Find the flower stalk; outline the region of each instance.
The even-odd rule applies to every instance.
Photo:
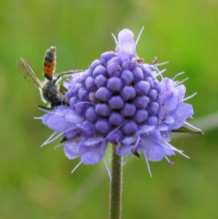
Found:
[[[116,149],[115,145],[113,145],[112,160],[112,171],[110,187],[110,202],[109,215],[109,219],[121,219],[122,201],[122,185],[123,187],[122,180],[122,157],[117,155],[116,153]]]

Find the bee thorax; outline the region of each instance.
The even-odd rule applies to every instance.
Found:
[[[42,91],[42,95],[45,100],[51,104],[51,106],[55,106],[65,103],[65,98],[63,94],[59,92],[58,85],[57,85],[51,81],[46,81],[48,82],[44,84]]]

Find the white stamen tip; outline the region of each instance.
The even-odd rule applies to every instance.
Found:
[[[137,36],[136,42],[136,46],[137,45],[140,39],[142,34],[144,31],[144,26],[142,26]]]
[[[82,163],[81,160],[80,162],[76,164],[76,166],[72,169],[71,174],[74,174],[78,168],[79,168]]]
[[[194,92],[193,94],[185,98],[184,97],[184,101],[186,101],[196,96],[197,94],[197,92]]]
[[[46,113],[49,113],[50,111],[46,109],[44,109],[40,107],[39,106],[39,110]]]
[[[61,137],[63,134],[64,133],[57,133],[55,132],[51,134],[49,138],[44,141],[40,146],[40,147],[44,147],[44,146],[49,144]]]
[[[167,144],[171,149],[184,157],[188,159],[189,159],[191,158],[187,155],[181,150],[173,146],[167,142],[164,143]]]
[[[174,77],[172,79],[174,80],[178,77],[186,73],[184,72],[178,72],[180,73],[176,73]]]
[[[38,117],[33,117],[33,119],[37,120],[41,120],[43,118],[40,116]]]
[[[145,157],[146,164],[148,172],[150,177],[152,177],[152,174],[149,161],[147,157]]]
[[[164,61],[166,62],[163,62],[155,64],[157,67],[169,64],[169,61]]]
[[[47,142],[51,141],[49,140],[51,139],[58,133],[54,132],[39,146],[42,147],[48,144]]]
[[[176,84],[177,86],[183,84],[191,78],[187,77],[186,78],[182,80],[177,82]]]
[[[197,132],[202,133],[203,135],[203,131],[199,128],[193,125],[188,122],[184,122],[184,125],[188,128],[189,128],[194,131]]]
[[[163,157],[165,158],[168,163],[168,164],[172,166],[174,163],[174,162],[170,160],[167,156]]]
[[[117,46],[118,42],[118,41],[114,33],[112,33],[112,36]]]
[[[182,151],[180,150],[178,150],[178,153],[187,159],[192,159]]]
[[[157,70],[157,74],[154,76],[157,77],[159,76],[163,79],[164,78],[163,75],[167,70],[168,69],[164,69],[160,71],[159,69],[155,69]]]
[[[111,175],[111,171],[108,164],[106,160],[104,158],[103,163],[104,161],[104,166],[108,175],[110,181],[111,183],[112,176]]]

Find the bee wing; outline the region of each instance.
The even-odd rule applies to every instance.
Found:
[[[32,68],[31,65],[26,62],[28,61],[26,61],[22,58],[21,58],[18,64],[18,68],[23,72],[25,76],[32,80],[33,83],[36,87],[41,89],[42,88],[42,84],[41,82],[36,75],[36,74]]]

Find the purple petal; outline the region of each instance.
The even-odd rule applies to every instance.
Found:
[[[56,107],[55,109],[48,113],[42,116],[42,123],[44,124],[53,130],[57,132],[63,132],[75,127],[75,125],[81,122],[83,120],[78,116],[77,116],[75,112],[71,109],[68,107],[62,106],[58,106],[60,107]]]
[[[148,135],[152,133],[155,129],[155,126],[149,125],[143,125],[145,126],[141,126],[139,132],[138,130],[138,134],[142,135],[140,134],[144,135],[142,134],[147,135]]]
[[[132,153],[132,148],[135,146],[133,145],[119,145],[118,147],[117,145],[116,152],[119,156],[123,156],[128,155]]]
[[[175,122],[172,127],[173,129],[177,129],[181,127],[188,118],[192,117],[193,113],[193,109],[192,105],[185,103],[181,103],[177,108],[173,115]]]
[[[122,140],[122,144],[127,145],[134,144],[136,141],[136,137],[134,136],[128,136],[130,137],[126,137]]]
[[[163,143],[165,142],[161,142],[154,138],[150,136],[147,137],[143,138],[142,137],[142,142],[140,146],[142,149],[144,153],[145,158],[151,161],[158,161],[162,160],[165,156],[171,156],[175,154],[175,151],[170,147],[166,144]]]
[[[70,141],[69,141],[65,143],[64,146],[64,150],[65,156],[69,159],[74,159],[78,157],[79,155],[79,147],[77,143]]]
[[[95,146],[99,144],[103,141],[103,138],[99,137],[92,137],[90,138],[86,138],[85,142],[84,140],[84,145],[88,147]]]
[[[99,162],[102,158],[103,157],[106,146],[104,143],[101,143],[100,145],[93,147],[82,147],[82,150],[80,151],[81,155],[81,162],[85,164],[95,164]]]
[[[89,137],[93,135],[94,133],[94,126],[91,122],[85,121],[81,124],[78,124],[77,126],[83,134],[84,136]]]
[[[122,141],[120,145],[117,146],[117,154],[121,156],[127,155],[132,153],[132,149],[137,146],[135,145],[137,141],[137,140],[136,136],[128,136],[130,137],[125,137]]]

